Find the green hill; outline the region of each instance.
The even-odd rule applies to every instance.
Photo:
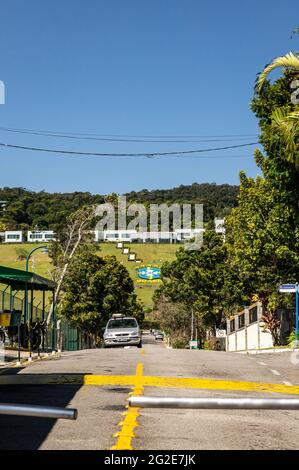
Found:
[[[114,255],[128,270],[134,282],[137,296],[143,302],[145,306],[152,307],[152,298],[154,291],[158,286],[158,283],[142,283],[138,282],[138,278],[136,272],[136,268],[141,265],[127,260],[127,255],[123,255],[121,250],[117,249],[115,243],[101,243],[99,246],[99,253],[101,256]],[[136,253],[138,258],[142,259],[144,264],[154,264],[160,267],[164,261],[172,261],[175,257],[175,253],[179,245],[161,244],[128,244],[132,251]],[[28,251],[40,244],[0,244],[0,264],[6,266],[18,269],[25,269],[25,260],[18,259],[18,249],[22,248]],[[40,251],[37,251],[30,260],[29,269],[34,272],[45,277],[51,277],[51,271],[52,267],[48,256]],[[37,291],[36,296],[36,301],[39,301],[39,294]]]

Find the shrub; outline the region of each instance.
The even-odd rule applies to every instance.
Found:
[[[294,329],[289,336],[287,340],[287,344],[288,346],[293,348],[295,347],[296,337],[296,332]]]
[[[16,249],[17,257],[18,255],[18,260],[25,260],[28,254],[27,250],[23,248],[20,247]]]

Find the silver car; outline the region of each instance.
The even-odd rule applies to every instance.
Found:
[[[141,331],[138,324],[136,319],[132,317],[119,316],[115,316],[110,319],[107,324],[103,336],[103,347],[106,348],[116,346],[136,346],[141,349],[142,345]]]

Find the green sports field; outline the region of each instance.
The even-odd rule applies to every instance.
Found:
[[[138,281],[136,269],[140,264],[128,260],[128,256],[123,254],[121,250],[116,248],[116,243],[101,243],[99,246],[99,254],[102,256],[115,255],[120,262],[127,268],[134,282],[137,296],[143,302],[146,307],[152,307],[152,298],[154,291],[159,285],[158,283],[142,283]],[[175,257],[175,253],[179,246],[168,244],[126,244],[125,246],[130,248],[131,252],[135,252],[137,258],[142,260],[141,264],[161,266],[166,261],[172,261]],[[19,260],[17,251],[19,247],[28,251],[42,244],[24,244],[0,244],[0,265],[2,265],[18,269],[25,269],[25,260]],[[40,251],[36,251],[30,259],[29,270],[45,277],[51,278],[51,264],[48,256]],[[37,298],[39,298],[38,293],[36,293]]]

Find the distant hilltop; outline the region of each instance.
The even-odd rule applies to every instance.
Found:
[[[58,193],[49,193],[44,191],[36,192],[23,188],[14,188],[2,187],[0,191],[0,223],[3,230],[28,230],[33,229],[57,231],[64,226],[67,216],[84,205],[101,204],[108,200],[109,195],[93,194],[86,192]],[[143,203],[154,203],[158,204],[165,203],[202,203],[204,210],[204,221],[214,223],[215,217],[225,217],[237,203],[237,195],[240,187],[236,185],[209,183],[194,183],[190,185],[183,185],[170,189],[161,189],[133,191],[125,194],[128,200]]]

